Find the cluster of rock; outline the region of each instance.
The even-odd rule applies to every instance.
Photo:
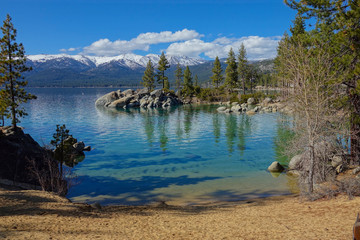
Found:
[[[347,153],[338,154],[334,149],[329,142],[323,141],[318,143],[314,145],[314,150],[317,156],[322,156],[323,159],[315,160],[318,162],[323,162],[325,165],[327,174],[335,176],[337,174],[344,172],[350,168],[347,162]],[[295,156],[291,159],[287,167],[286,171],[287,173],[295,176],[299,176],[302,171],[308,172],[310,167],[307,161],[307,156],[309,156],[308,150],[303,153]],[[276,161],[268,167],[268,171],[273,172],[283,172],[286,168]],[[360,171],[360,167],[358,167],[353,169],[352,174],[357,175]]]
[[[249,98],[246,103],[240,104],[237,102],[230,103],[230,102],[225,103],[226,106],[222,106],[218,108],[217,109],[218,112],[225,113],[247,113],[248,115],[252,115],[258,113],[264,113],[277,112],[278,110],[277,106],[275,105],[269,105],[274,101],[270,98],[265,98],[263,102],[260,104],[256,105],[255,103],[255,99],[253,98]]]
[[[184,103],[174,94],[170,92],[165,93],[161,89],[150,92],[146,89],[142,89],[138,91],[135,91],[131,89],[127,89],[129,90],[121,91],[119,90],[111,92],[99,98],[94,104],[98,107],[102,107],[118,109],[125,109],[138,107],[143,108],[160,108],[158,107],[167,108],[173,106],[180,105]]]
[[[91,147],[89,146],[85,146],[85,143],[81,141],[78,142],[76,138],[70,136],[64,140],[63,143],[63,149],[60,148],[60,146],[54,149],[53,152],[56,159],[59,159],[58,156],[63,155],[65,155],[65,165],[70,166],[68,167],[73,167],[84,159],[85,157],[84,151],[91,151]]]

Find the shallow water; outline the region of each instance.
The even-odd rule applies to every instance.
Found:
[[[144,204],[160,200],[178,204],[190,204],[217,201],[232,201],[252,198],[286,194],[290,193],[289,187],[292,181],[285,174],[275,177],[265,170],[271,163],[279,158],[274,142],[281,126],[278,120],[281,116],[277,113],[261,114],[249,116],[243,114],[233,115],[220,114],[216,112],[216,106],[183,106],[166,110],[154,110],[110,111],[95,108],[94,100],[113,89],[99,88],[88,89],[72,88],[42,89],[28,89],[39,98],[25,105],[29,114],[20,125],[25,127],[25,132],[30,133],[34,139],[44,144],[49,143],[56,128],[56,124],[65,124],[74,137],[92,146],[93,151],[86,153],[86,158],[75,167],[75,172],[78,176],[79,183],[70,190],[68,197],[74,201],[99,202],[103,204]]]

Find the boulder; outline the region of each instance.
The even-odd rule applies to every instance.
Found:
[[[227,109],[223,112],[226,113],[231,113],[233,111],[231,109]]]
[[[233,106],[239,105],[238,102],[234,102],[230,105]]]
[[[130,96],[134,94],[134,91],[132,89],[128,89],[122,92],[123,96]]]
[[[268,97],[264,99],[262,103],[263,103],[263,105],[267,106],[268,104],[273,102],[271,98],[269,97]]]
[[[78,142],[74,144],[73,145],[74,149],[79,152],[85,151],[84,150],[85,146],[84,142],[80,141],[81,142]]]
[[[273,172],[281,172],[285,169],[284,168],[279,162],[275,161],[268,167],[268,171]]]
[[[149,90],[146,88],[144,88],[140,90],[136,93],[141,97],[146,96],[148,93],[149,95]]]
[[[38,168],[43,169],[45,163],[45,159],[50,156],[50,152],[39,145],[29,134],[25,134],[21,128],[4,127],[0,127],[0,178],[7,179],[14,181],[33,184],[39,184],[35,178],[29,170],[33,167],[31,161],[36,164]],[[6,130],[6,134],[2,133]]]
[[[332,167],[336,168],[341,164],[343,163],[343,158],[341,156],[335,155],[334,155],[331,160],[331,163]]]
[[[115,91],[111,92],[103,96],[96,100],[95,105],[97,106],[106,107],[112,102],[118,99],[119,99],[119,92]]]
[[[241,106],[237,104],[238,105],[233,105],[231,108],[232,111],[235,112],[240,112],[242,110]]]
[[[128,104],[129,104],[132,98],[133,97],[127,96],[129,97],[124,97],[114,101],[107,106],[107,107],[112,108],[122,108]]]
[[[302,160],[302,154],[298,154],[300,155],[296,155],[293,157],[292,158],[289,163],[288,168],[290,170],[295,170],[299,169],[300,164]]]
[[[162,94],[162,90],[160,89],[159,89],[152,91],[150,94],[150,96],[159,98]]]
[[[87,146],[85,147],[84,147],[83,151],[91,151],[91,146]]]
[[[356,174],[360,173],[360,167],[356,167],[358,168],[353,169],[352,174],[354,175],[358,175]]]
[[[251,105],[255,104],[255,99],[254,98],[250,98],[247,100],[247,104]]]
[[[261,108],[260,106],[256,106],[253,110],[254,112],[258,112],[262,109]]]
[[[223,106],[224,107],[221,107],[217,108],[217,111],[220,112],[224,112],[227,108]]]

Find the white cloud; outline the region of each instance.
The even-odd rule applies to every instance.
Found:
[[[93,43],[89,46],[83,48],[83,54],[91,54],[103,56],[113,56],[126,53],[130,53],[135,50],[139,50],[148,51],[149,47],[153,44],[166,43],[196,39],[204,36],[193,30],[183,29],[184,30],[174,32],[168,31],[164,31],[159,33],[151,32],[139,34],[136,38],[131,39],[130,41],[122,40],[111,41],[108,39],[101,39]]]
[[[206,56],[214,59],[217,55],[220,58],[226,58],[231,47],[236,53],[243,42],[246,49],[248,58],[250,60],[256,60],[272,58],[276,57],[276,51],[278,42],[282,37],[270,37],[248,36],[249,37],[235,38],[228,38],[224,37],[218,38],[211,42],[205,42],[199,39],[184,41],[186,42],[175,43],[171,44],[166,51],[168,55],[184,55],[193,57],[197,57],[202,53]]]
[[[58,51],[65,52],[73,52],[79,50],[79,48],[70,48],[68,49],[61,49]]]

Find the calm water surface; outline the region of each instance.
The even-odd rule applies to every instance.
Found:
[[[71,189],[67,197],[74,201],[99,202],[103,204],[144,204],[161,200],[178,204],[188,204],[218,201],[231,201],[259,197],[288,194],[293,180],[288,178],[285,174],[275,177],[265,170],[278,157],[274,142],[281,126],[278,120],[281,116],[277,113],[248,116],[243,114],[235,115],[218,114],[215,106],[184,106],[167,110],[156,110],[110,111],[95,108],[94,102],[99,97],[113,90],[104,88],[92,89],[70,88],[44,89],[28,89],[39,98],[25,105],[29,116],[23,119],[20,125],[25,127],[25,132],[29,133],[41,144],[49,144],[57,124],[65,124],[74,137],[92,146],[93,150],[87,153],[84,161],[74,167],[80,183]]]

